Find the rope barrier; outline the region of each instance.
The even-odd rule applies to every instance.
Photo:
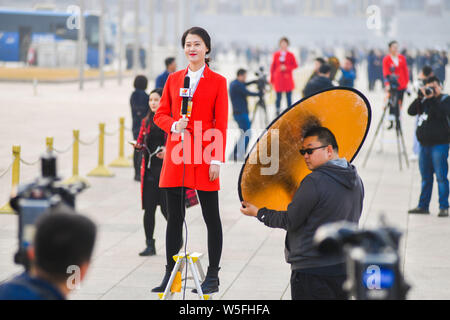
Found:
[[[74,138],[72,143],[63,149],[56,149],[53,145],[53,137],[46,137],[46,150],[55,152],[59,154],[63,154],[73,150],[73,160],[72,177],[66,180],[65,183],[71,183],[79,181],[82,181],[89,185],[86,179],[79,176],[79,145],[89,146],[94,144],[98,141],[99,145],[98,166],[87,175],[96,176],[113,176],[115,175],[104,166],[104,136],[113,136],[119,133],[119,157],[110,164],[110,166],[121,167],[131,167],[132,165],[130,161],[124,156],[125,134],[125,130],[132,130],[125,125],[125,118],[121,117],[119,120],[119,128],[112,132],[105,131],[105,123],[100,123],[99,125],[100,133],[91,140],[85,141],[80,139],[78,130],[73,131]],[[27,161],[20,156],[20,146],[13,146],[13,155],[14,159],[3,172],[0,173],[0,178],[2,178],[12,169],[12,183],[13,187],[19,184],[20,163],[27,166],[33,166],[39,163],[41,159],[40,158],[35,161]],[[8,204],[1,208],[0,207],[0,212],[4,214],[5,207],[9,214],[9,204]]]
[[[105,135],[108,136],[113,136],[117,134],[120,130],[120,126],[119,129],[115,130],[117,131],[109,132],[105,131]]]
[[[40,162],[40,159],[35,160],[37,161],[29,162],[27,161],[21,158],[20,157],[20,162],[24,164],[25,165],[29,166],[33,166]]]
[[[96,136],[92,141],[86,142],[80,139],[78,140],[80,144],[87,146],[92,145],[96,142],[99,137],[100,136]]]
[[[57,153],[62,154],[66,153],[71,150],[74,144],[74,142],[72,142],[68,147],[62,150],[57,150],[59,149],[53,148],[53,150]]]
[[[0,173],[0,178],[2,178],[5,174],[6,176],[6,174],[11,168],[13,164],[13,162],[11,162],[9,166],[7,168],[3,173]]]

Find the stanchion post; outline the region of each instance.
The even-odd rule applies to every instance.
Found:
[[[20,159],[21,147],[19,146],[13,146],[12,149],[13,156],[14,158],[12,168],[12,192],[15,190],[19,183],[20,177]],[[0,209],[0,213],[7,214],[14,214],[14,210],[10,207],[9,202],[8,203],[1,207]]]
[[[120,125],[119,134],[119,157],[109,164],[109,166],[114,167],[131,167],[132,165],[130,161],[126,158],[124,154],[125,138],[125,119],[126,118],[122,117],[119,120],[119,127]]]
[[[84,183],[88,186],[90,186],[88,180],[83,177],[82,178],[79,174],[79,130],[73,130],[73,160],[72,177],[64,181],[65,184],[71,184],[79,182],[83,182]]]
[[[107,177],[111,177],[115,175],[104,165],[104,145],[105,127],[105,123],[100,123],[99,126],[100,133],[99,138],[99,151],[98,162],[98,166],[90,172],[89,171],[88,176]]]

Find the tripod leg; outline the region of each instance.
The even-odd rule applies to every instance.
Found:
[[[405,162],[408,169],[409,167],[409,162],[407,154],[405,142],[401,126],[399,123],[399,127],[398,129],[402,145],[403,150],[403,154],[405,158]]]
[[[400,133],[398,129],[398,126],[396,126],[396,134],[397,146],[397,150],[399,162],[399,167],[401,172],[402,168],[401,153],[401,149],[400,144],[401,144],[400,139]]]
[[[385,107],[381,118],[379,122],[373,139],[366,155],[365,159],[363,163],[363,167],[365,167],[366,164],[369,157],[375,141],[380,129],[384,119],[387,107],[386,109]]]

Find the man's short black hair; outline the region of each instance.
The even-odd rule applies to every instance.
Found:
[[[134,88],[136,89],[145,90],[147,89],[148,81],[147,77],[143,75],[137,75],[134,80]]]
[[[389,41],[388,48],[391,48],[393,46],[391,45],[397,44],[399,43],[395,40],[394,40],[390,42]]]
[[[319,126],[321,127],[313,127],[308,129],[305,133],[303,137],[304,138],[316,136],[321,143],[326,146],[331,145],[337,154],[338,150],[338,145],[336,139],[334,135],[328,128]]]
[[[77,213],[69,207],[62,205],[51,209],[40,217],[36,224],[36,231],[34,239],[35,255],[35,264],[38,269],[43,271],[57,281],[65,281],[71,274],[68,270],[68,266],[76,266],[80,267],[82,264],[90,261],[94,246],[96,235],[96,226],[90,219]]]
[[[325,64],[326,63],[325,59],[321,58],[323,57],[319,57],[314,60],[318,62],[321,64]]]
[[[426,65],[422,68],[422,72],[425,77],[429,77],[433,71],[434,70],[430,67],[432,66]]]
[[[175,58],[173,57],[169,57],[165,59],[165,65],[167,69],[175,60]]]
[[[247,71],[246,70],[241,68],[241,70],[240,68],[237,72],[237,77],[238,77],[247,73]]]
[[[325,63],[321,65],[318,71],[318,72],[322,74],[326,74],[331,72],[331,66],[329,64]]]
[[[439,78],[435,76],[432,76],[430,77],[425,80],[425,84],[427,84],[431,83],[436,82],[440,85],[442,85],[442,83],[440,79]]]

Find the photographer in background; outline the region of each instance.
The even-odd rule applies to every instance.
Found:
[[[96,236],[96,225],[88,218],[78,214],[67,206],[59,205],[41,216],[36,223],[36,233],[34,237],[34,246],[28,249],[28,253],[31,263],[30,273],[25,272],[0,286],[0,300],[65,300],[68,294],[79,285],[76,281],[83,281],[89,266]]]
[[[249,116],[247,96],[259,96],[263,94],[263,92],[258,93],[254,93],[247,90],[246,85],[256,83],[254,82],[246,83],[247,70],[243,69],[239,69],[237,72],[237,78],[229,84],[229,94],[233,109],[233,116],[239,127],[243,131],[230,156],[229,160],[236,161],[243,161],[245,156],[250,137],[245,135],[250,128],[251,124]]]
[[[425,65],[419,73],[418,75],[418,79],[415,83],[415,89],[417,92],[420,99],[424,98],[423,94],[423,90],[420,90],[426,86],[426,80],[434,75],[433,71],[431,67],[427,65]],[[415,134],[414,133],[413,140],[413,153],[410,157],[411,162],[412,161],[417,161],[419,152],[420,144]],[[419,117],[420,116],[416,115],[415,129],[416,131],[417,127]]]
[[[391,41],[389,44],[389,54],[383,58],[383,72],[386,94],[389,95],[394,95],[398,96],[394,100],[398,101],[398,111],[394,105],[394,108],[390,108],[390,112],[388,120],[392,122],[388,129],[393,128],[393,123],[395,119],[396,111],[400,115],[404,93],[407,88],[409,80],[409,73],[406,58],[402,55],[398,53],[398,45],[397,41]]]
[[[408,109],[408,114],[414,116],[419,115],[418,123],[416,133],[417,138],[420,143],[419,156],[419,167],[422,179],[421,192],[418,207],[407,211],[411,214],[429,214],[429,205],[431,198],[433,183],[433,172],[436,176],[439,195],[439,217],[448,217],[449,199],[448,162],[448,157],[450,138],[450,129],[449,125],[450,113],[450,98],[447,94],[442,94],[442,87],[441,82],[437,77],[433,76],[426,80],[426,86],[420,89],[423,98],[419,97],[415,99]]]

